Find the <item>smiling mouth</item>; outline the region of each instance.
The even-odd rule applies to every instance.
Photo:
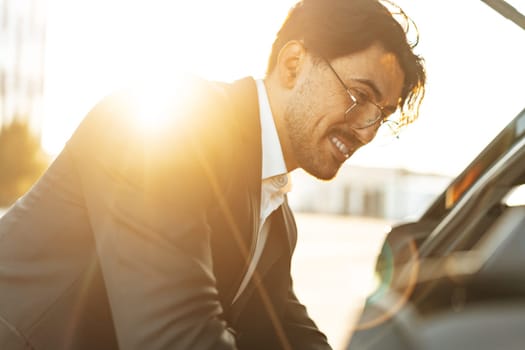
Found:
[[[352,153],[348,147],[339,137],[334,135],[330,139],[332,143],[341,153],[344,157],[344,158],[348,159],[351,155],[351,153]]]

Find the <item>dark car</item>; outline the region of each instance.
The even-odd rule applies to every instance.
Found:
[[[348,350],[405,349],[525,349],[525,108],[498,135],[442,193],[418,221],[394,227],[387,237],[376,265],[379,286],[369,298],[347,348]]]

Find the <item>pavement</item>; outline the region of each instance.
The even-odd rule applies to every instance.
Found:
[[[296,219],[298,230],[298,241],[292,264],[292,273],[295,291],[300,301],[306,306],[310,316],[327,337],[334,350],[343,350],[351,336],[353,327],[357,321],[367,296],[372,290],[375,281],[373,272],[376,258],[380,250],[388,228],[388,222],[380,219],[296,213]]]

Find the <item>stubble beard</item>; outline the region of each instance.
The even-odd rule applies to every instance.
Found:
[[[298,93],[285,110],[283,117],[285,127],[286,127],[293,155],[299,167],[318,179],[327,180],[334,178],[340,166],[332,166],[333,159],[326,159],[327,155],[323,155],[319,144],[319,140],[314,139],[315,130],[311,130],[307,127],[314,124],[307,122],[313,120],[314,116],[313,112],[300,101],[308,101],[304,87],[298,91]]]

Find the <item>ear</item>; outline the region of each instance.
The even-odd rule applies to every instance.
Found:
[[[306,52],[304,45],[299,40],[293,40],[286,43],[279,52],[276,66],[279,80],[282,85],[287,88],[292,88],[294,87],[301,72],[304,67]]]

